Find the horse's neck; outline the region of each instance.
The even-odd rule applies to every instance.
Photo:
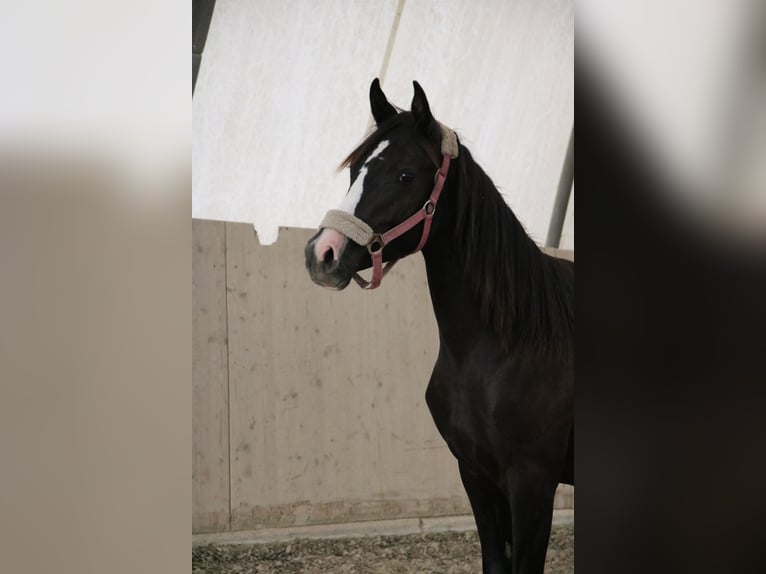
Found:
[[[463,262],[458,259],[457,252],[451,242],[451,238],[440,237],[423,251],[429,288],[434,312],[439,329],[442,344],[446,344],[451,354],[457,358],[467,355],[472,345],[491,334],[491,330],[483,323],[470,285],[463,271]]]
[[[477,254],[475,245],[470,249],[458,241],[489,241],[487,232],[482,238],[466,237],[467,233],[456,233],[458,222],[457,209],[465,209],[466,201],[480,197],[485,198],[490,206],[499,203],[507,210],[502,198],[489,196],[499,193],[484,172],[472,163],[469,155],[466,161],[471,165],[456,164],[454,168],[473,169],[465,179],[471,182],[472,186],[458,187],[456,183],[457,174],[453,174],[445,187],[438,217],[442,218],[423,250],[432,302],[442,341],[463,354],[468,351],[467,347],[482,341],[484,348],[506,348],[492,325],[482,318],[480,298],[490,298],[500,306],[491,312],[507,313],[509,305],[515,304],[516,292],[510,297],[508,290],[514,289],[509,276],[506,285],[494,285],[489,289],[504,290],[493,295],[491,291],[482,294],[478,293],[470,273],[466,272],[466,262],[461,257],[470,257],[472,270],[479,277],[493,277],[493,272],[479,268],[483,265],[497,265],[497,260],[481,251]],[[534,244],[509,210],[506,215],[491,220],[491,225],[502,225],[509,231],[491,240],[501,242],[500,248],[496,249],[498,257],[519,249],[531,265],[535,263],[535,253],[528,251]],[[503,316],[503,329],[510,333],[518,321],[518,317]]]

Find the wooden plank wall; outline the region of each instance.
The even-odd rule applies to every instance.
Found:
[[[425,387],[438,349],[438,337],[427,288],[422,257],[402,260],[387,278],[385,287],[372,293],[350,288],[340,293],[321,289],[312,284],[303,265],[303,248],[313,230],[282,227],[277,244],[261,246],[251,224],[193,220],[194,469],[193,532],[204,532],[471,513],[453,458],[435,429],[424,400]],[[572,507],[572,488],[561,488],[556,507]]]
[[[230,519],[229,424],[229,385],[227,332],[225,227],[223,223],[200,220],[192,220],[193,266],[192,271],[193,419],[193,531],[227,531]]]

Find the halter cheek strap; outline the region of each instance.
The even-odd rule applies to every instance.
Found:
[[[420,251],[427,242],[436,206],[445,182],[451,158],[457,157],[458,151],[457,137],[451,129],[439,124],[442,132],[441,151],[443,155],[442,165],[436,173],[434,188],[422,208],[398,225],[381,234],[376,234],[368,224],[353,215],[341,210],[332,210],[328,211],[319,227],[333,229],[341,233],[359,245],[366,246],[371,257],[373,270],[371,280],[367,281],[356,272],[353,279],[364,289],[374,289],[379,286],[383,278],[399,259],[390,260],[383,266],[383,250],[386,245],[407,232],[423,221],[424,225],[420,240],[413,253]]]

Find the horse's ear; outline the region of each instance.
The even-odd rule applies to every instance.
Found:
[[[388,101],[380,86],[379,78],[375,78],[372,83],[370,89],[370,101],[372,114],[377,124],[380,124],[387,119],[397,114],[396,109]]]
[[[434,121],[425,93],[420,85],[417,81],[413,81],[414,90],[414,94],[411,106],[411,111],[415,118],[417,127],[427,134],[431,131]]]

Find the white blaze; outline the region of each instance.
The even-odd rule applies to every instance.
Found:
[[[364,188],[364,182],[367,171],[368,164],[374,159],[379,156],[382,151],[389,145],[389,140],[384,140],[379,143],[365,162],[360,170],[358,175],[338,209],[353,215],[355,214],[355,210],[361,198]]]
[[[388,146],[389,142],[385,140],[379,143],[364,163],[352,185],[338,208],[352,215],[353,215],[364,191],[364,182],[367,171],[368,164],[374,159]],[[333,259],[338,260],[348,240],[344,235],[333,229],[325,228],[315,241],[314,248],[315,254],[318,259],[322,259],[329,248],[333,253]]]

